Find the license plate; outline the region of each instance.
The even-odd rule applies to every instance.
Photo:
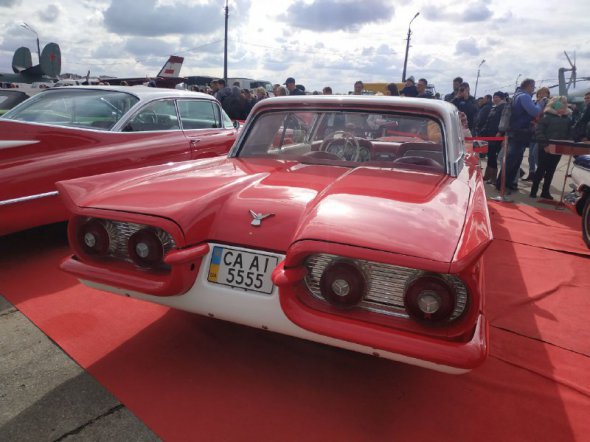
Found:
[[[208,281],[225,285],[232,287],[268,294],[272,293],[273,287],[271,276],[272,272],[278,263],[278,257],[257,253],[253,253],[226,247],[218,246],[214,246],[209,268]]]

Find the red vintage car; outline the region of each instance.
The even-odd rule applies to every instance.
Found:
[[[57,194],[55,182],[60,180],[170,162],[175,162],[227,154],[237,135],[237,130],[221,108],[218,102],[208,95],[178,90],[142,87],[98,87],[83,87],[52,88],[38,94],[6,113],[0,120],[0,235],[67,219],[67,213]]]
[[[73,255],[62,263],[62,268],[92,287],[234,322],[449,373],[462,373],[480,365],[487,355],[487,325],[484,309],[483,252],[493,239],[478,157],[466,146],[456,107],[442,101],[393,97],[303,96],[266,99],[258,103],[228,157],[121,172],[58,183],[59,192],[71,213],[68,231]]]

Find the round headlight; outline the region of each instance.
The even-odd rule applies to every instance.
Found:
[[[164,252],[163,245],[159,237],[155,231],[151,229],[142,229],[133,234],[130,238],[128,244],[128,253],[132,260],[138,265],[144,267],[151,267],[161,263],[163,258]]]
[[[329,302],[334,305],[342,307],[353,307],[361,302],[365,295],[366,283],[364,275],[360,269],[353,263],[348,261],[338,260],[328,265],[324,271],[320,279],[320,288],[322,296]]]
[[[108,253],[110,245],[110,239],[108,231],[104,224],[103,220],[93,219],[82,226],[79,231],[79,242],[84,252],[90,255],[104,255]]]

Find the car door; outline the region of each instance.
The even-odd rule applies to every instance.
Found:
[[[200,99],[179,99],[177,103],[183,131],[191,147],[192,157],[194,159],[211,157],[220,155],[224,155],[228,152],[236,138],[237,132],[229,118],[221,108],[217,101]]]
[[[159,164],[163,162],[188,160],[192,158],[192,147],[181,129],[176,108],[175,98],[167,98],[149,102],[133,114],[128,122],[123,125],[122,132],[116,137],[118,143],[124,143],[126,147],[135,151],[142,157],[142,161],[147,164]]]

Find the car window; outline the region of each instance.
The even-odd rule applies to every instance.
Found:
[[[216,108],[216,104],[210,100],[178,100],[178,107],[183,129],[196,129],[217,128],[221,127],[220,118]]]
[[[70,89],[58,89],[37,94],[21,106],[5,114],[3,118],[21,121],[34,122],[74,127],[89,128],[99,130],[110,130],[139,99],[133,95],[117,91]]]
[[[179,130],[180,128],[176,111],[175,100],[171,99],[164,99],[151,102],[147,104],[137,111],[131,120],[125,126],[123,130],[126,132],[159,131]]]
[[[331,164],[339,166],[355,167],[361,165],[367,165],[379,167],[391,167],[395,165],[417,167],[426,167],[440,171],[445,170],[445,153],[443,133],[440,121],[426,115],[402,114],[377,112],[333,111],[281,111],[268,112],[258,115],[250,125],[245,137],[234,155],[242,157],[264,157],[314,163]]]

